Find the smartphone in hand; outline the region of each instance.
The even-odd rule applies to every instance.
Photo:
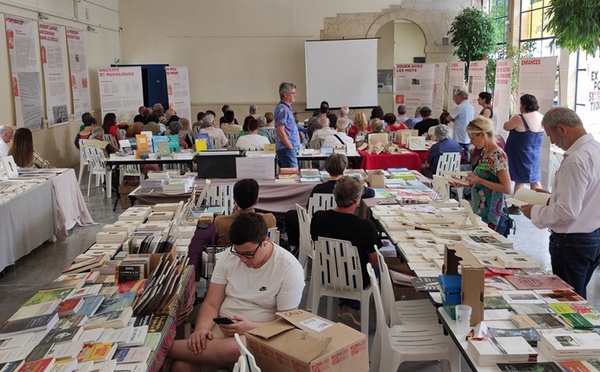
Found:
[[[222,325],[231,324],[235,324],[235,321],[228,317],[217,317],[212,320],[217,324]]]

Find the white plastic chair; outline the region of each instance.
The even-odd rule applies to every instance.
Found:
[[[334,209],[336,205],[335,199],[333,194],[315,193],[309,198],[308,209],[307,209],[309,216],[313,217],[312,216],[316,211]]]
[[[115,149],[119,149],[119,147],[117,143],[116,138],[110,134],[103,134],[103,140],[111,144]]]
[[[277,229],[277,227],[273,227],[275,228],[269,228],[267,232],[267,235],[270,241],[278,245],[279,245],[280,239],[280,233]]]
[[[395,372],[404,361],[442,361],[442,371],[460,371],[460,353],[450,338],[440,334],[429,334],[420,330],[422,326],[418,325],[389,327],[385,318],[384,309],[375,274],[369,262],[367,268],[373,290],[376,314],[376,329],[371,350],[371,370],[385,372]]]
[[[234,336],[240,350],[240,359],[238,359],[238,363],[240,363],[240,371],[257,372],[261,372],[261,369],[257,365],[254,357],[249,351],[246,347],[241,340],[240,336],[235,332]],[[243,358],[246,364],[245,367],[247,369],[241,369],[244,363],[239,361]]]
[[[244,356],[240,356],[238,359],[232,370],[232,372],[247,372],[248,370],[246,359]],[[223,370],[224,371],[225,371],[225,369]],[[228,369],[226,369],[227,370],[228,372]]]
[[[213,206],[217,205],[225,208],[225,214],[229,215],[233,212],[233,208],[235,203],[233,199],[233,191],[234,183],[224,184],[211,185],[211,186],[207,194],[207,205]]]
[[[83,150],[89,166],[90,168],[88,182],[87,196],[89,197],[90,193],[90,189],[91,179],[92,175],[96,175],[106,180],[110,179],[110,175],[111,169],[106,166],[106,157],[103,150],[97,147],[89,147],[83,146]],[[106,186],[107,190],[112,185],[107,184]]]
[[[238,133],[232,132],[225,132],[225,134],[228,140],[228,149],[232,149],[230,150],[236,149],[236,145]]]
[[[206,198],[211,187],[211,180],[206,178],[204,186],[196,202],[196,207],[200,207],[203,203]]]
[[[144,179],[144,175],[141,171],[140,166],[139,164],[126,164],[128,165],[123,165],[120,167],[119,184],[122,184],[123,178],[126,176],[132,176],[139,177],[139,182],[140,186],[141,184]]]
[[[403,324],[414,324],[423,323],[431,326],[439,331],[436,309],[428,299],[414,300],[396,301],[394,295],[393,286],[388,267],[382,254],[377,249],[376,251],[380,272],[380,287],[383,306],[387,324],[391,326]]]
[[[312,296],[311,300],[312,312],[317,315],[321,296],[327,296],[327,318],[331,320],[333,316],[333,297],[358,300],[361,304],[361,332],[368,336],[369,328],[369,299],[372,293],[372,286],[363,287],[362,270],[357,248],[348,241],[328,238],[320,237],[315,244],[315,251],[312,265],[311,284]]]
[[[126,130],[124,129],[119,129],[119,131],[121,139],[125,139],[127,138],[126,135]]]
[[[214,149],[222,149],[223,147],[222,142],[221,144],[220,138],[209,138],[211,143],[211,148]]]
[[[397,131],[390,131],[388,134],[389,139],[388,137],[389,142],[394,143],[396,142],[397,138]]]
[[[85,152],[83,151],[83,147],[84,147],[87,140],[83,139],[79,139],[80,159],[80,165],[78,177],[78,181],[79,185],[81,185],[82,175],[85,167],[88,166],[88,170],[89,172],[89,167],[85,156]]]
[[[299,222],[299,242],[298,259],[304,270],[304,275],[305,281],[310,280],[309,261],[312,261],[314,256],[314,245],[310,233],[310,228],[311,218],[306,209],[298,204],[295,204]],[[312,308],[312,288],[308,282],[309,290],[307,297],[306,309],[310,311]]]
[[[441,176],[445,176],[452,172],[459,172],[460,170],[461,152],[447,152],[440,155],[436,171],[436,175]],[[456,192],[458,196],[459,201],[462,199],[463,187],[456,187]],[[449,183],[447,186],[448,195],[449,195],[450,187]]]

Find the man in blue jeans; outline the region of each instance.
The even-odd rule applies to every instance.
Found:
[[[274,112],[277,137],[276,142],[276,151],[279,161],[280,166],[286,168],[298,168],[297,153],[300,148],[300,138],[298,132],[298,128],[294,116],[291,105],[296,100],[296,85],[289,82],[282,82],[279,87],[280,102],[276,107]]]
[[[526,205],[521,207],[524,215],[529,218],[536,227],[551,229],[549,248],[553,273],[574,287],[574,291],[585,298],[587,285],[600,262],[600,188],[600,162],[595,158],[600,152],[600,144],[584,128],[581,120],[575,112],[567,108],[559,107],[550,109],[544,116],[542,124],[552,143],[565,150],[564,157],[554,177],[551,197],[546,206],[534,205]],[[544,190],[537,190],[541,192],[548,192]]]

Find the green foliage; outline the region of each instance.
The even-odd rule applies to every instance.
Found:
[[[452,23],[449,33],[452,37],[451,44],[456,47],[454,54],[462,61],[466,62],[482,60],[486,56],[494,52],[497,42],[497,32],[496,27],[487,14],[476,8],[464,8],[456,17]]]
[[[556,37],[555,44],[560,47],[568,49],[571,52],[575,52],[581,49],[591,55],[595,53],[600,46],[600,0],[552,0],[549,7],[546,12],[545,16],[548,22],[543,30],[553,33]]]

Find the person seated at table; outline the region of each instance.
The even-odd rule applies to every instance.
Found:
[[[348,135],[353,138],[356,142],[365,141],[367,133],[371,132],[371,129],[367,122],[366,115],[362,112],[358,112],[354,117],[354,125],[350,127],[348,131]]]
[[[383,123],[380,119],[376,118],[371,121],[371,132],[367,134],[366,140],[370,147],[378,143],[383,143],[384,145],[388,143],[389,139],[388,135],[384,131]]]
[[[418,135],[421,136],[428,133],[428,130],[432,127],[439,125],[439,119],[431,117],[432,112],[430,108],[426,106],[423,106],[420,111],[420,113],[422,120],[416,124],[413,128],[414,130],[418,130]]]
[[[242,126],[236,123],[236,121],[234,111],[230,110],[228,110],[224,113],[224,117],[226,121],[226,122],[221,124],[221,128],[224,132],[225,133],[233,133],[237,134],[238,133],[242,130]]]
[[[117,119],[117,127],[120,129],[124,129],[126,130],[128,128],[130,119],[130,115],[126,113],[120,113]]]
[[[309,147],[313,149],[320,149],[323,145],[324,140],[330,135],[336,134],[336,131],[330,127],[330,121],[329,117],[323,115],[318,117],[317,121],[321,128],[316,130],[313,133],[309,143]]]
[[[277,319],[276,312],[284,312],[297,309],[300,303],[304,286],[304,276],[302,266],[290,253],[267,238],[267,222],[257,213],[241,213],[235,216],[228,237],[233,244],[229,250],[219,253],[207,293],[196,318],[195,327],[188,339],[175,340],[167,356],[173,360],[171,370],[179,372],[198,371],[200,366],[232,367],[240,356],[238,344],[233,336],[237,332],[245,344],[245,333],[265,323]],[[217,317],[227,317],[233,320],[234,324],[217,324],[212,320]]]
[[[146,118],[146,123],[143,130],[146,131],[151,131],[153,135],[159,135],[160,129],[160,127],[158,123],[160,119],[157,115],[153,114],[149,114]]]
[[[79,140],[82,139],[84,140],[89,139],[92,134],[92,131],[93,127],[97,125],[97,121],[93,116],[89,115],[84,120],[84,129],[79,132],[76,136],[74,142],[75,146],[79,149],[80,148],[79,144]]]
[[[228,140],[222,129],[217,127],[218,124],[216,120],[214,115],[210,114],[206,114],[203,119],[202,127],[201,125],[200,133],[207,133],[212,141],[214,139],[221,146],[216,148],[228,148]]]
[[[392,113],[386,113],[383,119],[386,123],[385,132],[388,133],[392,131],[405,130],[409,128],[402,122],[397,122],[397,120],[396,116]]]
[[[259,124],[257,119],[252,116],[247,116],[247,125],[249,134],[239,137],[236,143],[236,147],[240,150],[263,150],[265,145],[270,144],[269,138],[265,136],[259,135]]]
[[[346,130],[348,126],[348,119],[344,117],[337,119],[336,126],[337,130],[338,131],[331,135],[327,136],[323,142],[322,147],[331,147],[335,146],[353,144],[354,140],[346,134]]]
[[[348,159],[344,154],[336,153],[332,153],[325,161],[325,169],[329,174],[329,180],[314,186],[307,201],[306,206],[308,209],[308,204],[311,197],[316,193],[329,194],[333,194],[334,189],[336,182],[344,173],[348,165]],[[297,211],[298,210],[294,209],[286,212],[285,219],[286,232],[289,244],[293,252],[295,247],[299,247],[299,223]],[[361,198],[364,199],[375,197],[375,190],[369,187],[364,187]]]
[[[12,155],[17,166],[21,168],[50,168],[50,163],[46,160],[44,160],[34,149],[32,132],[27,128],[23,127],[17,129],[14,133],[12,144],[8,151],[8,155]]]
[[[85,147],[94,147],[102,149],[106,157],[109,157],[109,155],[118,151],[108,142],[103,139],[104,131],[102,127],[96,126],[92,130],[91,136],[85,143]]]
[[[462,153],[462,148],[459,143],[452,139],[450,135],[450,130],[446,124],[440,124],[434,127],[434,134],[439,141],[431,147],[426,161],[422,167],[422,174],[431,179],[437,171],[438,162],[441,155],[448,152],[455,152]]]
[[[216,236],[217,245],[230,245],[229,234],[231,225],[236,216],[242,213],[255,212],[255,207],[259,201],[259,185],[257,181],[253,179],[243,179],[236,182],[233,188],[233,197],[235,204],[232,215],[220,215],[215,218]],[[257,213],[264,218],[267,224],[268,228],[272,228],[276,227],[276,221],[275,216],[271,213]]]
[[[181,149],[188,149],[189,147],[187,143],[182,136],[181,133],[183,126],[180,121],[174,121],[170,122],[169,127],[170,135],[177,135],[179,140],[179,144]]]
[[[369,262],[374,268],[378,268],[378,262],[375,250],[375,245],[380,249],[383,245],[373,222],[355,215],[355,210],[359,206],[364,187],[358,178],[350,176],[342,176],[336,181],[333,193],[337,205],[334,209],[314,212],[311,222],[310,231],[312,240],[316,241],[321,237],[345,240],[349,241],[357,248],[359,256],[364,288],[369,285],[370,281],[366,271],[366,266]],[[360,329],[360,317],[357,313],[360,309],[360,301],[339,298],[340,312],[338,316],[345,324]]]
[[[262,115],[258,115],[256,119],[258,123],[258,134],[265,137],[269,140],[269,143],[275,143],[275,141],[274,136],[275,132],[274,130],[264,129],[265,128],[270,128],[266,126],[268,120],[266,116]],[[269,114],[274,115],[271,113],[266,113],[265,115]]]

